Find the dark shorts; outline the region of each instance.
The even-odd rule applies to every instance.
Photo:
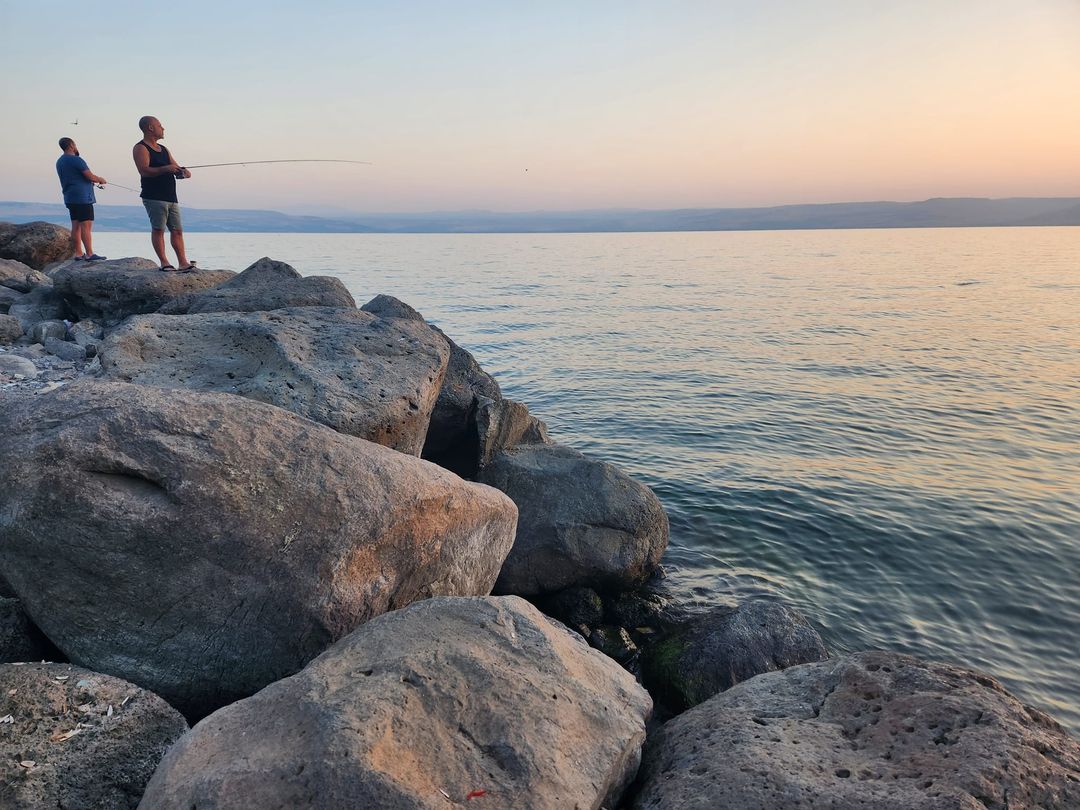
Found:
[[[94,221],[94,208],[93,204],[65,204],[69,211],[71,221],[79,222],[88,221]]]

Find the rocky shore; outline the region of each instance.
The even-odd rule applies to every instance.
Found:
[[[524,404],[508,399],[475,358],[406,303],[382,294],[359,307],[337,278],[304,276],[286,264],[264,257],[242,272],[165,273],[138,257],[88,264],[65,261],[68,233],[55,225],[0,226],[0,806],[27,808],[683,808],[1080,808],[1080,745],[1047,715],[1024,705],[986,674],[881,651],[831,656],[811,623],[781,602],[758,600],[693,611],[665,593],[659,566],[668,542],[668,520],[656,495],[615,467],[561,444]]]

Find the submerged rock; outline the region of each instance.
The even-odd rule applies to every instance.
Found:
[[[552,809],[613,807],[636,770],[651,705],[648,696],[627,673],[521,599],[505,598],[431,599],[373,620],[337,644],[299,673],[208,717],[168,753],[149,784],[141,806],[147,810],[187,810],[192,807],[228,807],[237,810],[311,806],[326,810],[365,808],[441,808],[451,806]]]
[[[164,387],[230,393],[278,406],[348,434],[418,456],[424,443],[430,417],[448,361],[448,347],[426,324],[382,319],[354,309],[307,307],[263,312],[141,316],[133,318],[111,332],[99,348],[103,373],[108,378]]]
[[[184,294],[214,287],[234,277],[235,273],[223,270],[199,270],[192,272],[162,272],[154,262],[141,258],[126,258],[90,263],[81,262],[68,264],[56,270],[52,276],[54,286],[78,320],[91,319],[112,324],[134,314],[153,313],[168,302]]]
[[[0,223],[0,259],[14,260],[28,266],[32,269],[40,271],[49,263],[67,258],[71,255],[71,232],[67,228],[41,221],[22,224]]]
[[[296,671],[333,642],[372,617],[429,596],[488,594],[513,541],[517,510],[505,495],[404,454],[336,432],[281,409],[235,396],[83,380],[44,394],[10,395],[0,412],[0,490],[5,496],[0,520],[0,570],[36,625],[74,662],[131,680],[153,690],[190,715],[202,715]]]
[[[136,807],[150,777],[169,746],[188,730],[183,717],[158,697],[125,681],[66,664],[0,665],[0,715],[11,719],[0,723],[0,806],[11,808],[77,808],[81,810],[118,810]]]
[[[679,712],[702,702],[714,695],[756,675],[796,665],[824,660],[829,656],[820,635],[800,614],[778,602],[757,599],[745,602],[735,607],[720,607],[694,619],[681,628],[649,645],[642,656],[642,673],[644,682],[654,696]]]
[[[882,808],[909,810],[1018,807],[1057,810],[1080,807],[1080,745],[1043,713],[1021,704],[992,678],[968,670],[893,653],[866,652],[753,677],[669,721],[648,744],[634,806],[639,810],[658,808],[786,810],[791,807]]]
[[[265,311],[297,307],[338,307],[355,309],[355,301],[342,282],[335,277],[315,276],[304,277],[290,265],[264,257],[251,265],[238,275],[213,289],[184,294],[162,306],[158,311],[163,314],[191,314],[230,311]]]
[[[520,509],[516,541],[496,584],[494,592],[533,596],[580,585],[598,589],[627,589],[643,583],[655,569],[668,543],[668,520],[661,505],[650,489],[636,482],[610,464],[594,460],[570,448],[558,445],[535,444],[497,453],[490,464],[481,469],[477,479],[507,493]]]

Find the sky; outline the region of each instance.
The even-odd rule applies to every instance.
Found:
[[[179,186],[182,204],[206,208],[255,208],[319,214],[480,209],[499,211],[760,206],[813,202],[922,199],[941,196],[1080,196],[1080,0],[614,0],[342,2],[189,2],[172,5],[105,1],[82,5],[0,0],[0,200],[60,201],[54,164],[59,136],[73,136],[92,170],[119,185],[138,186],[131,155],[140,115],[156,115],[166,127],[165,143],[182,164],[303,158],[365,159],[371,166],[301,164],[197,170]],[[99,203],[137,204],[137,195],[113,186],[97,193]]]

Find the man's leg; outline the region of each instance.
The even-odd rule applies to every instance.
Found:
[[[183,234],[183,230],[172,230],[170,233],[170,242],[177,256],[178,261],[177,268],[186,268],[190,264],[186,256]]]
[[[73,257],[83,256],[83,252],[81,248],[81,223],[75,220],[71,220],[71,230],[70,244]]]
[[[151,234],[152,246],[159,260],[159,264],[163,267],[168,265],[165,249],[164,229],[153,228]]]
[[[81,237],[82,242],[86,255],[92,255],[94,252],[92,246],[92,230],[93,220],[87,220],[80,223]]]

